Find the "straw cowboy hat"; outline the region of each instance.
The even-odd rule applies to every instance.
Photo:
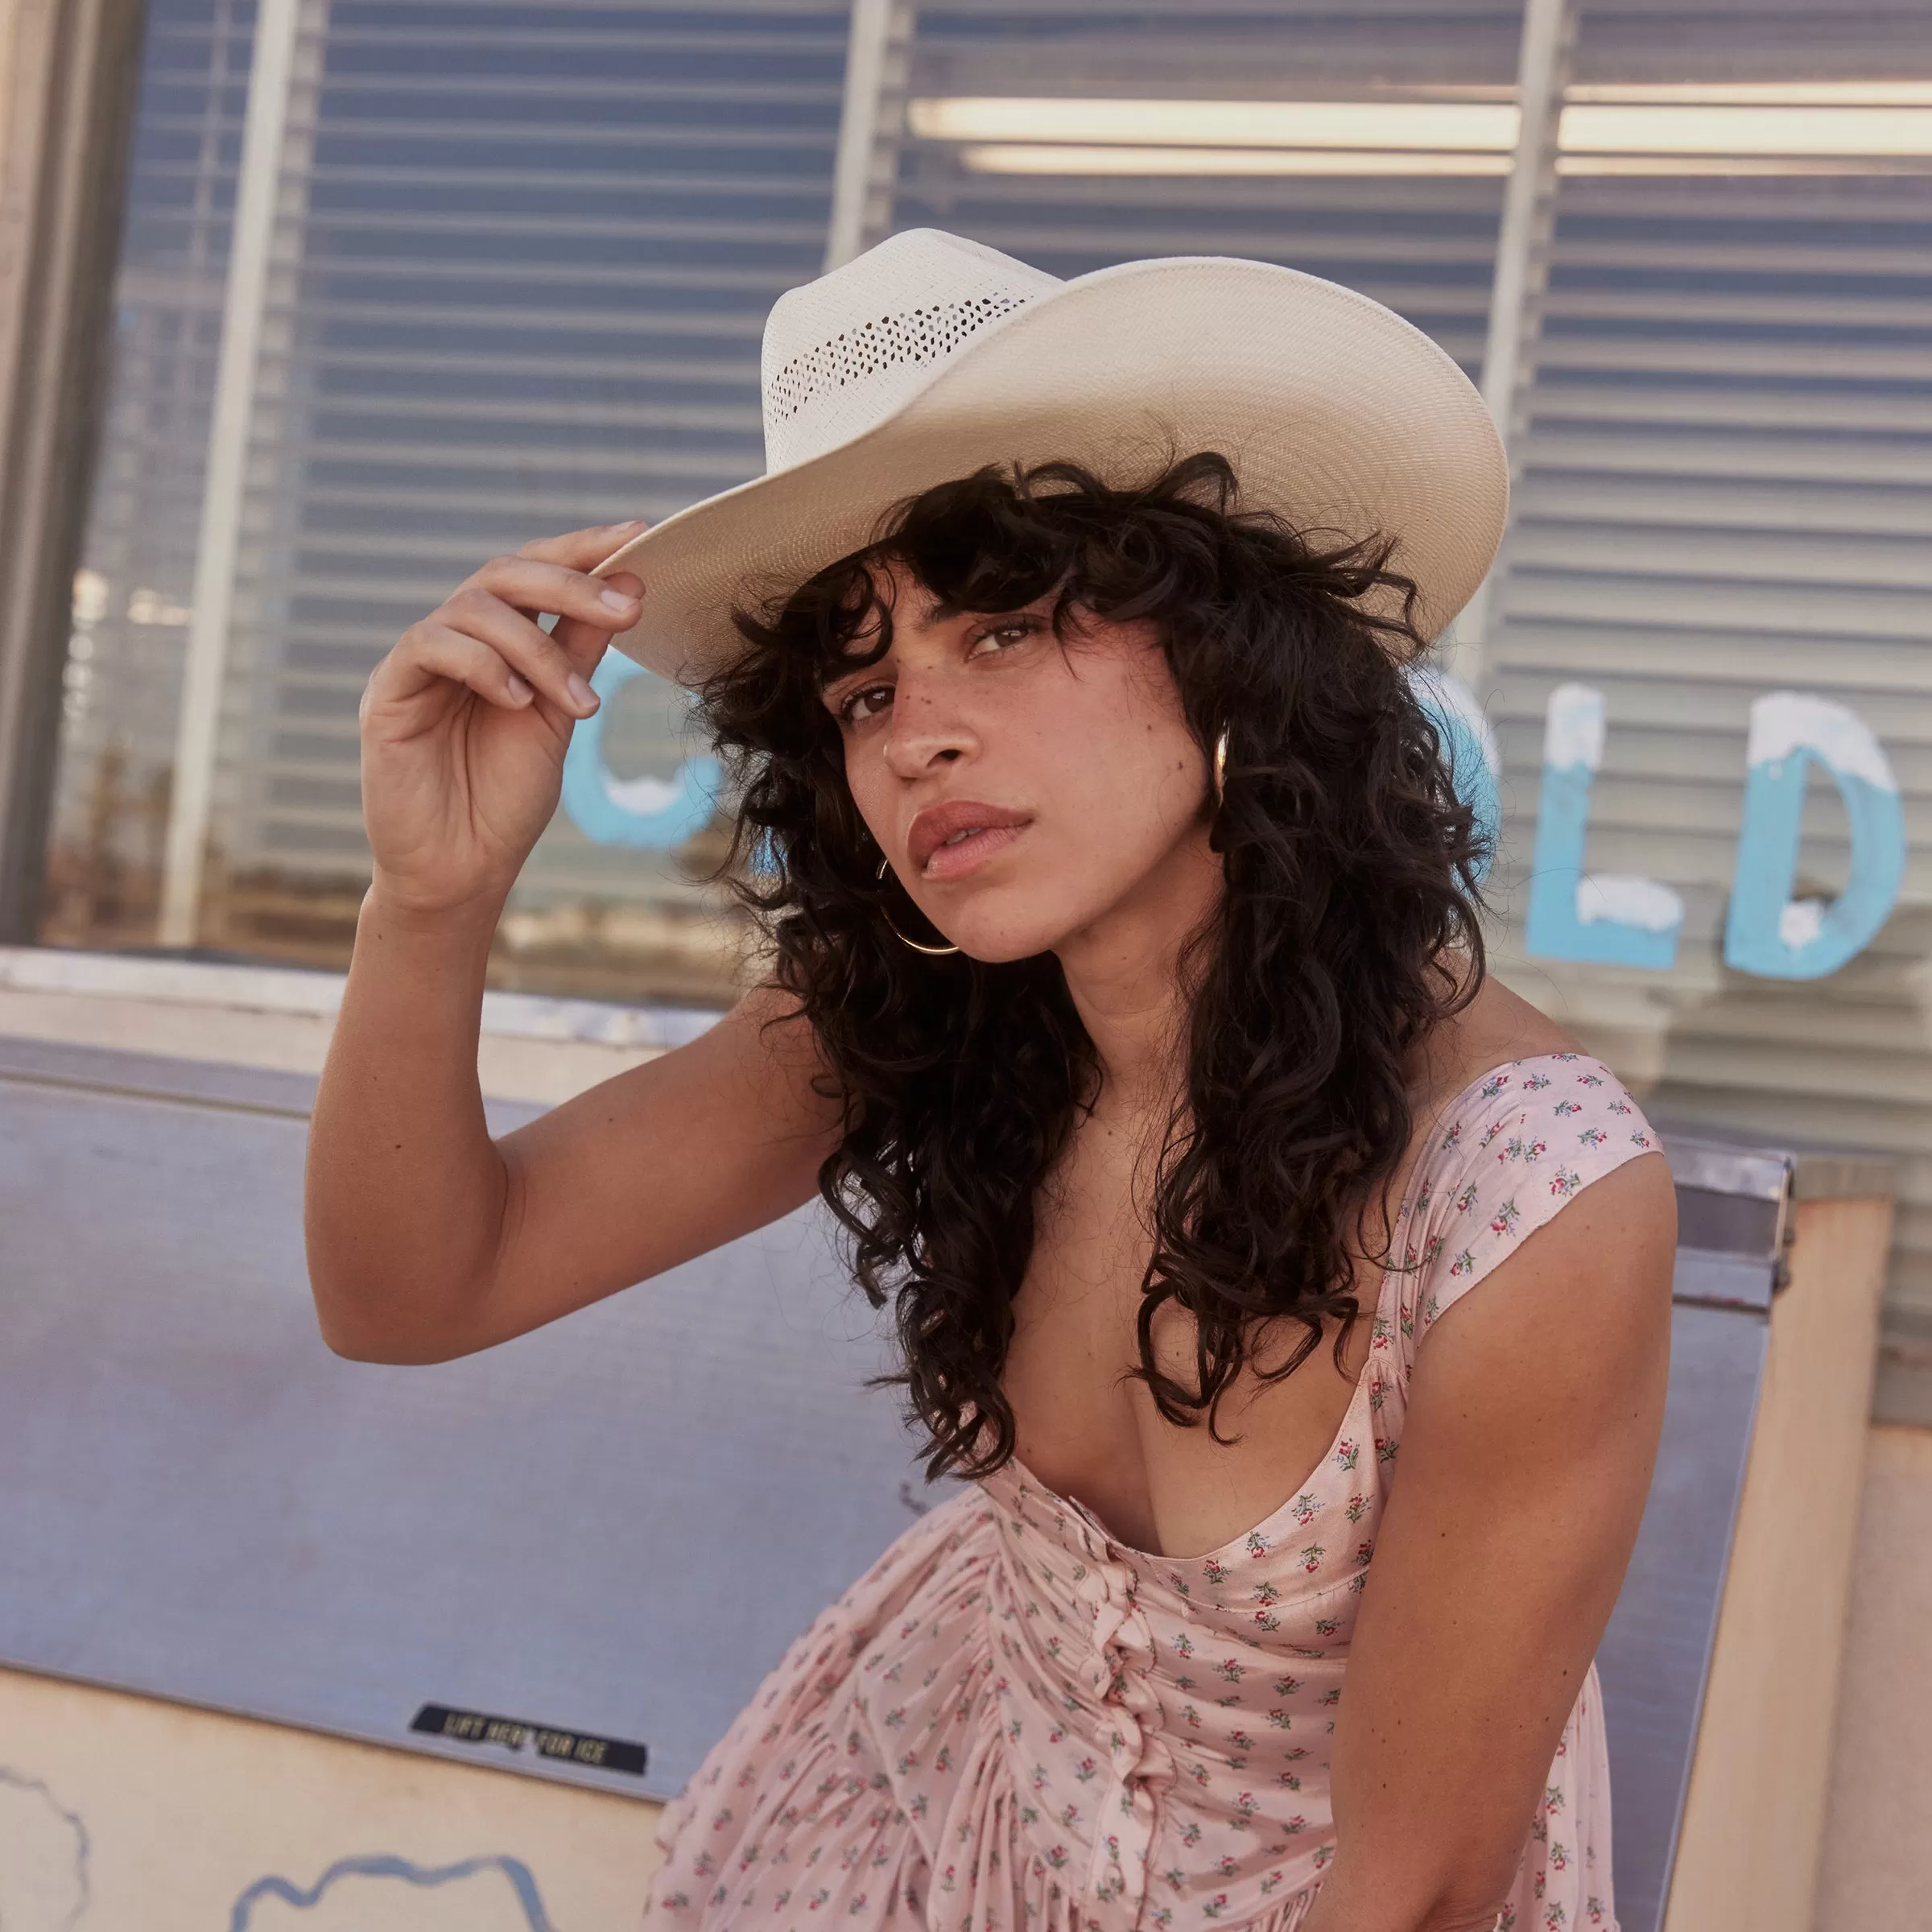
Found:
[[[646,584],[641,622],[614,642],[648,668],[694,683],[743,648],[731,612],[788,592],[876,538],[882,519],[901,501],[987,464],[1071,460],[1115,482],[1142,480],[1170,456],[1218,450],[1234,465],[1242,508],[1274,510],[1299,529],[1395,538],[1392,564],[1419,585],[1418,629],[1432,640],[1475,592],[1492,561],[1507,518],[1508,470],[1498,436],[1479,393],[1442,348],[1386,308],[1352,290],[1282,266],[1215,256],[1137,260],[1063,281],[976,242],[934,229],[910,229],[778,299],[766,323],[762,359],[766,474],[681,511],[625,545],[598,568],[632,571]]]

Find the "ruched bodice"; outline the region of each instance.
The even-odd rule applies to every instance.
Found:
[[[1383,1277],[1365,1368],[1323,1461],[1267,1519],[1214,1552],[1174,1558],[1121,1546],[1089,1512],[1011,1463],[932,1509],[795,1645],[662,1822],[667,1856],[646,1922],[651,1927],[922,1926],[939,1932],[1118,1932],[1215,1926],[1293,1932],[1311,1907],[1334,1848],[1328,1770],[1356,1616],[1372,1574],[1376,1532],[1397,1465],[1410,1367],[1432,1322],[1584,1184],[1654,1144],[1635,1105],[1599,1062],[1554,1055],[1495,1070],[1443,1109],[1396,1221],[1397,1265]],[[1502,1932],[1613,1930],[1607,1762],[1594,1669],[1562,1733],[1538,1817],[1530,1824]]]

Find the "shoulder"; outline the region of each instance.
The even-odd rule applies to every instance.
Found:
[[[1481,1274],[1481,1292],[1439,1296],[1422,1328],[1430,1344],[1407,1362],[1403,1412],[1407,1462],[1433,1466],[1439,1494],[1462,1489],[1470,1506],[1496,1509],[1505,1490],[1550,1479],[1587,1486],[1605,1480],[1640,1512],[1667,1377],[1675,1230],[1674,1196],[1664,1161],[1633,1156],[1597,1174],[1544,1220],[1531,1236],[1497,1253]]]
[[[1442,1104],[1418,1158],[1399,1257],[1406,1271],[1402,1296],[1418,1341],[1438,1318],[1587,1189],[1639,1158],[1662,1151],[1653,1130],[1622,1084],[1605,1064],[1576,1051],[1532,1055],[1491,1068]],[[1655,1173],[1636,1187],[1635,1195],[1651,1203],[1649,1218],[1674,1220],[1674,1196],[1664,1162],[1645,1162]]]
[[[1484,977],[1459,1009],[1440,1022],[1429,1036],[1426,1048],[1429,1088],[1440,1101],[1458,1094],[1494,1068],[1528,1059],[1583,1053],[1583,1043],[1566,1028],[1493,977]]]

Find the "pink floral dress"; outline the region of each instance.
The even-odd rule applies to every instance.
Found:
[[[652,1932],[846,1926],[947,1932],[1135,1932],[1210,1927],[1293,1932],[1311,1906],[1334,1847],[1329,1798],[1330,1750],[1354,1626],[1397,1460],[1412,1364],[1433,1321],[1582,1188],[1657,1143],[1616,1077],[1594,1059],[1557,1054],[1501,1067],[1463,1091],[1439,1115],[1399,1210],[1395,1249],[1413,1265],[1384,1274],[1367,1364],[1334,1443],[1294,1494],[1254,1529],[1209,1554],[1170,1558],[1121,1546],[1091,1513],[1012,1463],[923,1517],[795,1644],[659,1823],[664,1858],[644,1920]],[[1594,1666],[1563,1732],[1498,1932],[1615,1932],[1604,1729]]]

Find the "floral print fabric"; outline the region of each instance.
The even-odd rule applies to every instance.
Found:
[[[1119,1545],[1090,1513],[1010,1464],[924,1517],[795,1643],[659,1823],[665,1856],[645,1918],[652,1932],[840,1926],[955,1932],[1174,1932],[1211,1927],[1293,1932],[1311,1908],[1332,1851],[1329,1754],[1354,1624],[1398,1461],[1410,1370],[1432,1323],[1583,1187],[1657,1144],[1641,1113],[1605,1066],[1585,1056],[1556,1054],[1497,1067],[1448,1103],[1422,1146],[1396,1222],[1394,1252],[1407,1263],[1382,1278],[1367,1364],[1331,1449],[1294,1494],[1256,1528],[1209,1554],[1169,1558]],[[1605,1736],[1594,1667],[1563,1730],[1498,1932],[1614,1932]]]

